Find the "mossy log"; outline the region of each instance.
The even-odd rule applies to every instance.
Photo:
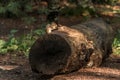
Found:
[[[47,75],[51,75],[65,73],[71,72],[79,69],[83,67],[85,67],[100,66],[104,59],[105,59],[112,53],[112,49],[113,33],[111,26],[101,19],[94,19],[81,24],[76,25],[68,27],[60,25],[60,26],[55,29],[51,30],[51,32],[42,36],[40,36],[39,40],[38,38],[31,48],[29,56],[30,66],[31,64],[31,69],[35,72],[36,72]],[[49,27],[51,27],[50,24]]]

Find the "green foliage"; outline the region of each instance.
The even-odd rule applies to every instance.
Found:
[[[117,0],[92,0],[93,3],[102,4],[108,4],[113,5],[117,3],[119,1]]]
[[[80,15],[86,17],[88,17],[92,15],[95,16],[95,14],[96,16],[95,9],[92,5],[88,5],[87,3],[78,5],[75,7],[74,8],[66,7],[65,8],[61,10],[61,14],[62,14],[66,16],[70,16],[75,15],[79,16]]]
[[[3,17],[19,17],[27,15],[27,12],[31,12],[32,10],[32,6],[28,0],[23,0],[25,1],[19,0],[6,0],[8,1],[4,0],[0,0],[0,16]]]
[[[6,8],[1,6],[0,7],[0,14],[4,15],[6,12]]]
[[[19,7],[20,9],[20,4],[17,2],[9,2],[7,6],[6,7],[8,12],[11,12],[12,14],[17,16],[20,15],[20,11]]]
[[[10,52],[21,52],[25,54],[27,56],[28,56],[29,50],[35,40],[41,35],[45,33],[45,31],[41,29],[37,29],[37,30],[32,31],[28,34],[24,35],[20,37],[15,37],[15,35],[14,34],[18,31],[16,30],[11,30],[9,37],[9,39],[7,41],[3,40],[0,39],[0,53],[3,54]]]
[[[7,51],[8,50],[4,49],[3,48],[6,43],[4,40],[0,40],[0,53],[6,53]]]
[[[120,30],[118,30],[118,32],[115,38],[114,37],[113,48],[113,52],[117,54],[120,54]]]
[[[38,2],[38,3],[42,0],[35,1],[37,0],[0,0],[0,16],[3,17],[21,17],[25,16],[23,17],[29,16],[29,13],[33,13],[44,14],[48,14],[49,12],[49,10],[45,7],[39,7],[41,6],[39,3],[39,5],[34,2]],[[87,10],[89,14],[93,14],[94,15],[93,13],[95,13],[95,10],[92,5],[94,5],[91,3],[106,4],[112,4],[112,5],[116,4],[119,0],[82,0],[84,1],[80,0],[68,0],[68,3],[75,4],[77,6],[76,9],[71,8],[71,9],[66,8],[60,12],[64,11],[63,12],[64,15],[66,12],[66,15],[71,15],[75,14],[73,15],[83,14],[85,10],[86,13],[86,9]],[[34,10],[33,6],[35,3],[35,6],[40,6],[36,9],[38,10]],[[54,1],[53,4],[54,4],[55,1],[59,1],[58,2],[61,0],[52,0],[50,1]],[[50,5],[52,5],[51,3]],[[58,4],[59,6],[59,3]]]

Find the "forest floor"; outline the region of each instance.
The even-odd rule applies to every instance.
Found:
[[[36,74],[31,71],[29,63],[28,58],[24,57],[25,56],[19,53],[15,54],[17,53],[12,54],[14,53],[10,53],[5,55],[0,55],[0,80],[120,80],[120,55],[113,55],[113,54],[104,62],[103,63],[100,67],[94,68],[83,68],[75,72],[70,73],[68,74],[64,74],[55,76],[50,79],[47,79],[47,77],[43,76],[42,77],[38,74]]]
[[[50,79],[46,79],[43,75],[43,77],[40,77],[40,75],[36,74],[31,71],[28,58],[23,55],[25,54],[19,53],[10,53],[6,54],[0,54],[0,80],[48,80]],[[78,71],[63,75],[58,75],[51,78],[51,80],[120,80],[120,55],[116,55],[112,54],[100,67],[94,68],[85,68],[78,70]],[[10,30],[14,29],[18,29],[19,30],[16,34],[16,35],[20,35],[25,34],[31,30],[32,29],[37,29],[41,23],[39,23],[39,21],[32,25],[27,25],[22,22],[23,21],[18,20],[4,19],[0,19],[0,38],[4,38],[3,39],[7,38],[7,37],[10,32]],[[81,22],[81,17],[74,17],[70,18],[62,18],[60,22],[61,23],[65,25],[73,25]],[[115,23],[111,24],[115,26],[113,27],[115,30],[119,28],[120,30],[120,19],[112,18],[111,19]]]

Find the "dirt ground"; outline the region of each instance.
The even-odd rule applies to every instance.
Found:
[[[21,53],[9,53],[4,55],[0,54],[0,80],[120,80],[120,55],[114,55],[112,54],[100,67],[94,68],[84,68],[72,73],[67,74],[63,75],[57,75],[49,79],[46,79],[49,77],[45,76],[42,76],[38,74],[34,73],[31,71],[29,63],[28,58],[27,58]],[[30,25],[22,24],[24,23],[20,20],[2,19],[0,19],[0,38],[5,39],[6,39],[8,35],[12,29],[16,29],[20,30],[16,33],[16,35],[20,35],[25,34],[31,30],[32,29],[40,28],[39,27],[40,25],[39,21],[32,25]],[[81,22],[81,17],[74,17],[70,18],[62,18],[60,22],[61,23],[65,25],[73,25]],[[118,22],[115,18],[116,21],[113,28],[116,30],[116,29],[120,28],[119,20]],[[113,18],[112,19],[113,21]]]
[[[119,55],[115,56],[117,55],[111,55],[110,58],[107,59],[100,67],[94,68],[84,68],[72,73],[60,75],[55,76],[49,79],[47,78],[49,77],[39,75],[39,74],[34,73],[31,71],[29,63],[28,58],[24,57],[22,54],[18,53],[17,55],[12,53],[13,54],[0,55],[0,80],[120,80],[120,55],[118,56]]]

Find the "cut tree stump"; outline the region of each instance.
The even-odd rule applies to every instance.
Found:
[[[47,28],[51,28],[51,32],[42,36],[41,35],[39,39],[37,39],[31,48],[29,56],[29,60],[31,67],[31,69],[35,72],[45,75],[54,75],[63,73],[67,73],[78,70],[79,69],[83,67],[85,67],[100,66],[104,59],[106,59],[112,52],[112,45],[111,47],[113,40],[113,31],[111,27],[111,26],[101,19],[93,19],[95,20],[91,20],[84,22],[86,23],[79,24],[69,27],[68,27],[61,25],[60,26],[53,29],[52,28],[54,25],[52,24],[48,26],[47,27]]]

